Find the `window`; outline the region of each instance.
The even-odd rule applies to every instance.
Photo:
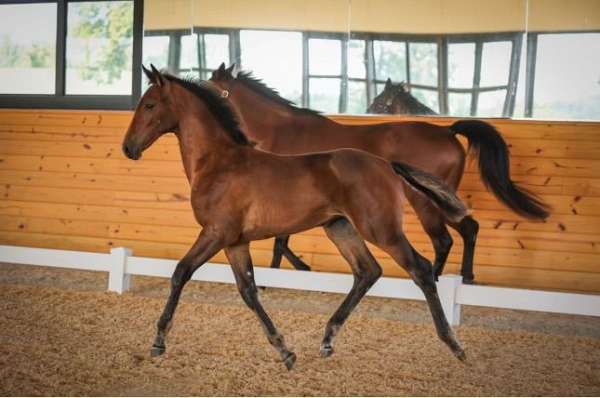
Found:
[[[341,39],[327,38],[308,38],[308,83],[309,95],[308,106],[317,110],[329,113],[336,113],[340,112],[342,92],[342,49],[344,44]]]
[[[470,116],[493,117],[510,116],[514,108],[522,35],[518,34],[465,36],[456,38],[449,38],[447,61],[448,85],[447,89],[448,95],[447,113],[453,116]]]
[[[90,1],[61,0],[31,1],[26,2],[12,1],[2,1],[0,5],[3,21],[0,27],[0,77],[5,82],[0,89],[0,106],[18,107],[131,109],[139,97],[141,72],[139,63],[141,59],[142,0],[120,0]]]
[[[67,4],[66,74],[66,94],[92,94],[131,95],[132,91],[133,12],[133,3],[129,1],[98,1],[96,2],[79,2]]]
[[[274,31],[241,30],[239,34],[241,51],[241,67],[252,71],[269,86],[277,90],[284,97],[297,103],[302,103],[302,88],[303,84],[302,75],[302,32]],[[216,67],[221,63],[217,62]]]
[[[0,26],[0,82],[0,94],[55,94],[55,71],[57,22],[56,17],[57,5],[52,3],[42,3],[38,4],[0,4],[0,15],[2,15],[2,22]],[[31,29],[31,21],[36,21],[36,29]]]
[[[353,33],[351,37],[341,33],[232,29],[222,28],[194,28],[195,36],[191,36],[189,30],[164,32],[146,32],[146,35],[169,37],[169,50],[166,56],[169,69],[175,73],[196,72],[202,78],[208,78],[211,72],[222,62],[229,63],[234,62],[251,71],[268,85],[278,90],[282,96],[300,105],[329,113],[363,113],[390,77],[395,83],[406,81],[413,95],[426,105],[439,113],[460,116],[509,116],[513,113],[522,37],[522,33],[457,35],[378,35],[366,33]]]
[[[533,65],[533,80],[528,88],[526,96],[526,116],[534,116],[538,118],[561,119],[600,119],[600,72],[598,68],[600,61],[600,33],[555,33],[543,34],[532,34],[529,43],[534,49],[528,49],[529,63]]]

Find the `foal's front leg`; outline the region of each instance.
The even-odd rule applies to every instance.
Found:
[[[222,241],[218,237],[203,229],[198,238],[184,258],[179,261],[171,279],[171,292],[163,312],[157,324],[157,334],[151,352],[151,356],[155,357],[161,355],[165,352],[166,348],[165,342],[166,336],[172,325],[172,321],[175,310],[178,304],[182,289],[192,276],[197,269],[223,248]]]
[[[296,360],[296,355],[286,347],[283,336],[280,334],[258,300],[257,290],[254,279],[252,261],[250,255],[248,244],[241,244],[236,246],[232,246],[225,248],[226,255],[232,267],[240,294],[245,302],[251,310],[255,312],[261,322],[269,341],[278,351],[288,370],[292,369]]]

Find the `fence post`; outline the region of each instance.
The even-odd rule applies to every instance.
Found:
[[[108,290],[116,292],[120,294],[130,289],[131,281],[131,275],[125,273],[125,270],[127,259],[132,254],[130,249],[120,247],[111,249],[111,260],[109,276]]]
[[[462,277],[457,275],[441,275],[437,285],[440,299],[444,312],[451,326],[457,326],[460,324],[461,314],[461,306],[456,300],[457,290],[462,283]]]

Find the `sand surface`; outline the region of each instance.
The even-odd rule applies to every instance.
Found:
[[[463,324],[455,330],[467,353],[467,364],[460,363],[438,339],[424,303],[374,298],[364,299],[337,338],[335,355],[327,360],[319,357],[319,345],[327,319],[343,299],[342,295],[274,289],[261,291],[261,301],[290,346],[298,356],[296,368],[288,372],[266,339],[256,318],[244,305],[234,286],[191,282],[186,288],[167,342],[167,354],[151,360],[148,353],[169,288],[168,279],[136,277],[132,291],[121,296],[106,292],[107,277],[100,273],[32,267],[0,265],[0,394],[5,395],[600,395],[600,318],[463,307]]]

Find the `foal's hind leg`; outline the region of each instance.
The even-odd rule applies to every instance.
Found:
[[[276,237],[273,250],[273,256],[271,264],[271,268],[280,268],[282,257],[282,255],[286,257],[294,267],[295,269],[305,271],[310,271],[310,267],[305,263],[297,256],[293,253],[289,247],[289,240],[290,236],[286,235],[288,236]]]
[[[157,324],[157,334],[151,352],[151,356],[158,356],[163,354],[166,349],[165,342],[166,336],[172,324],[173,315],[178,304],[182,289],[192,276],[195,270],[196,270],[218,252],[222,247],[219,239],[204,230],[203,229],[198,238],[192,247],[183,259],[179,261],[173,274],[171,280],[171,292],[163,312]]]
[[[461,273],[464,283],[471,284],[474,282],[473,263],[477,236],[479,229],[479,223],[470,216],[466,216],[460,223],[449,223],[450,226],[458,231],[463,239],[464,245]]]
[[[225,253],[232,267],[238,288],[242,298],[249,308],[255,312],[261,322],[270,343],[279,351],[280,355],[288,370],[292,369],[296,360],[296,355],[286,347],[283,336],[279,333],[260,303],[258,299],[257,290],[254,279],[253,271],[253,267],[248,244],[243,244],[225,248]]]
[[[348,295],[328,322],[320,350],[322,357],[330,356],[333,352],[333,343],[336,335],[352,311],[369,289],[377,280],[381,276],[382,272],[381,268],[372,255],[361,238],[347,219],[339,219],[324,227],[328,236],[334,243],[337,247],[342,255],[348,262],[351,266],[354,277],[354,283]]]
[[[449,346],[456,357],[462,361],[466,359],[465,354],[460,344],[456,338],[447,320],[437,293],[437,288],[433,277],[431,263],[423,257],[411,246],[406,237],[402,235],[394,245],[389,244],[379,247],[390,254],[395,261],[406,269],[414,281],[421,289],[425,296],[436,327],[437,333],[440,339]]]

